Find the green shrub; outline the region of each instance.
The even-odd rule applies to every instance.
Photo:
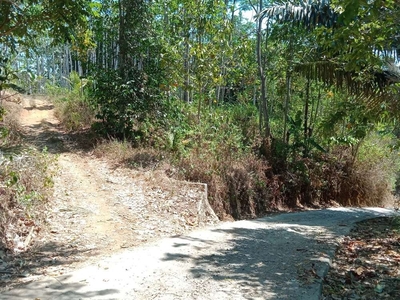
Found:
[[[120,161],[135,167],[157,167],[164,156],[168,156],[177,171],[173,175],[183,180],[206,183],[208,188],[210,204],[221,219],[233,217],[234,219],[253,218],[275,210],[303,207],[322,207],[340,204],[346,206],[382,206],[391,201],[394,180],[399,169],[398,155],[393,146],[394,139],[391,135],[382,136],[376,133],[368,135],[358,147],[359,138],[331,143],[329,152],[318,149],[317,145],[310,145],[307,155],[302,151],[277,139],[272,139],[272,156],[268,160],[258,153],[260,137],[258,133],[258,124],[257,111],[253,106],[240,104],[202,108],[199,121],[196,103],[184,103],[180,101],[169,100],[159,105],[162,118],[148,117],[137,123],[134,142],[123,142],[121,147],[114,148],[114,157],[121,157]],[[134,149],[132,144],[140,144],[139,148]],[[159,151],[170,154],[160,156]],[[129,154],[124,150],[128,148]]]
[[[48,83],[46,86],[46,94],[52,97],[55,108],[55,115],[60,121],[63,126],[69,131],[76,131],[90,127],[93,123],[95,118],[95,110],[91,104],[87,99],[86,95],[88,80],[80,78],[78,72],[71,72],[68,81],[71,88],[65,88],[57,86],[54,86]]]
[[[122,139],[134,140],[137,132],[138,125],[146,120],[150,114],[153,118],[160,118],[159,100],[158,93],[153,87],[146,74],[135,69],[131,69],[126,77],[127,79],[122,78],[118,72],[113,70],[109,71],[100,70],[96,78],[96,83],[92,91],[91,96],[93,104],[97,109],[97,113],[96,117],[101,121],[100,125],[108,135]]]

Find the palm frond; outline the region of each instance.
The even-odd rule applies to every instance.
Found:
[[[301,1],[300,4],[294,4],[288,1],[286,4],[269,6],[259,13],[258,18],[265,18],[274,19],[280,22],[296,22],[310,29],[320,26],[324,26],[329,28],[337,26],[338,20],[338,14],[332,10],[327,0],[319,0],[315,1],[309,0],[311,1]]]
[[[330,86],[334,86],[339,89],[346,90],[350,94],[362,97],[368,102],[372,104],[377,105],[381,100],[389,98],[391,94],[385,88],[390,85],[400,82],[400,72],[398,68],[393,70],[375,71],[371,70],[366,73],[370,74],[369,78],[364,78],[361,81],[358,73],[345,70],[344,66],[328,60],[316,60],[314,61],[298,63],[294,65],[294,71],[309,79],[321,81]]]
[[[384,66],[379,72],[365,65],[363,72],[368,75],[361,78],[357,72],[347,70],[344,66],[334,62],[334,59],[321,59],[322,56],[317,51],[313,51],[313,57],[309,58],[307,62],[297,63],[294,67],[295,71],[300,73],[310,79],[319,80],[330,85],[334,85],[338,88],[345,89],[350,93],[354,95],[358,95],[368,101],[372,104],[376,105],[391,94],[385,91],[386,87],[395,83],[400,83],[400,70],[398,66],[392,63],[384,63]],[[345,25],[340,20],[340,14],[332,9],[328,0],[302,0],[299,5],[291,2],[269,6],[259,13],[258,18],[272,20],[282,23],[290,23],[312,30],[319,26],[323,26],[327,28],[338,28]],[[388,50],[379,50],[376,54],[377,57],[398,57],[397,46],[400,43],[394,42]]]

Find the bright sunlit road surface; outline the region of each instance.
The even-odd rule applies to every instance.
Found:
[[[369,218],[393,214],[391,210],[376,208],[363,209],[349,208],[332,209],[275,215],[255,220],[223,223],[216,227],[196,231],[188,235],[163,239],[155,243],[125,251],[99,261],[96,265],[89,266],[59,277],[45,277],[37,281],[0,294],[0,299],[59,299],[227,299],[302,299],[306,300],[319,299],[321,287],[321,279],[326,273],[330,260],[333,256],[337,238],[347,234],[355,222]]]

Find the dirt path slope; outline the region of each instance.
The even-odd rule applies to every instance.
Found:
[[[90,148],[77,144],[73,136],[63,131],[54,115],[54,106],[44,98],[24,97],[22,101],[23,108],[21,112],[20,119],[26,143],[41,150],[46,148],[50,155],[57,155],[58,171],[54,181],[54,196],[50,204],[50,211],[48,215],[48,230],[44,231],[35,241],[29,255],[20,257],[21,267],[13,268],[13,276],[7,278],[6,274],[0,274],[0,288],[6,289],[22,282],[28,282],[49,274],[53,276],[62,274],[80,265],[92,263],[104,256],[163,237],[181,234],[189,231],[198,225],[196,212],[198,203],[204,196],[204,191],[198,186],[193,186],[174,181],[161,172],[142,172],[114,167],[107,162],[91,155]],[[15,281],[15,276],[23,278]]]

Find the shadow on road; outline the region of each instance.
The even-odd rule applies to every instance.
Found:
[[[41,111],[46,110],[50,110],[54,109],[54,105],[50,104],[47,105],[35,106],[36,105],[32,106],[30,106],[23,108],[29,111],[33,110],[37,110]]]
[[[69,133],[59,130],[58,125],[46,122],[41,122],[44,124],[38,124],[27,126],[28,130],[23,134],[24,141],[38,150],[42,152],[45,148],[50,154],[59,154],[71,152],[80,152],[78,151],[88,152],[94,149],[95,142],[93,134],[88,131],[84,131]]]
[[[318,299],[319,290],[316,286],[325,275],[329,259],[334,253],[337,238],[348,233],[352,223],[365,218],[382,216],[382,212],[369,210],[349,209],[336,210],[309,211],[297,213],[277,215],[256,220],[234,223],[230,227],[212,230],[213,232],[230,236],[227,243],[220,244],[218,241],[202,240],[204,251],[200,251],[198,255],[189,255],[194,251],[182,251],[183,247],[194,247],[191,243],[192,238],[188,239],[187,246],[182,243],[183,236],[176,246],[180,250],[175,253],[166,253],[164,260],[192,262],[191,275],[195,278],[217,282],[221,289],[228,293],[233,283],[240,292],[241,297],[248,299]],[[197,240],[197,249],[199,245]]]
[[[38,295],[39,296],[43,294],[43,290],[50,291],[54,291],[46,293],[46,299],[55,299],[59,300],[72,299],[89,299],[87,298],[98,299],[96,298],[107,296],[107,299],[116,299],[112,296],[119,293],[119,289],[97,289],[93,291],[84,291],[87,282],[63,283],[71,277],[70,275],[60,277],[56,278],[49,278],[45,281],[38,282],[35,286],[30,288],[29,290],[25,290],[23,295],[15,292],[13,289],[4,293],[0,294],[0,300],[18,299],[22,300],[27,299],[39,299]],[[66,291],[60,294],[59,290],[63,290]]]
[[[49,275],[48,272],[54,273],[52,276],[62,274],[64,269],[71,265],[72,263],[81,261],[84,255],[90,255],[89,250],[77,250],[77,247],[71,244],[63,242],[58,243],[54,242],[48,242],[40,246],[32,248],[30,251],[17,254],[7,255],[3,257],[3,261],[7,264],[7,269],[0,274],[0,289],[17,286],[22,281],[24,285],[27,281],[22,279],[25,278],[29,281],[30,278],[45,275]]]

